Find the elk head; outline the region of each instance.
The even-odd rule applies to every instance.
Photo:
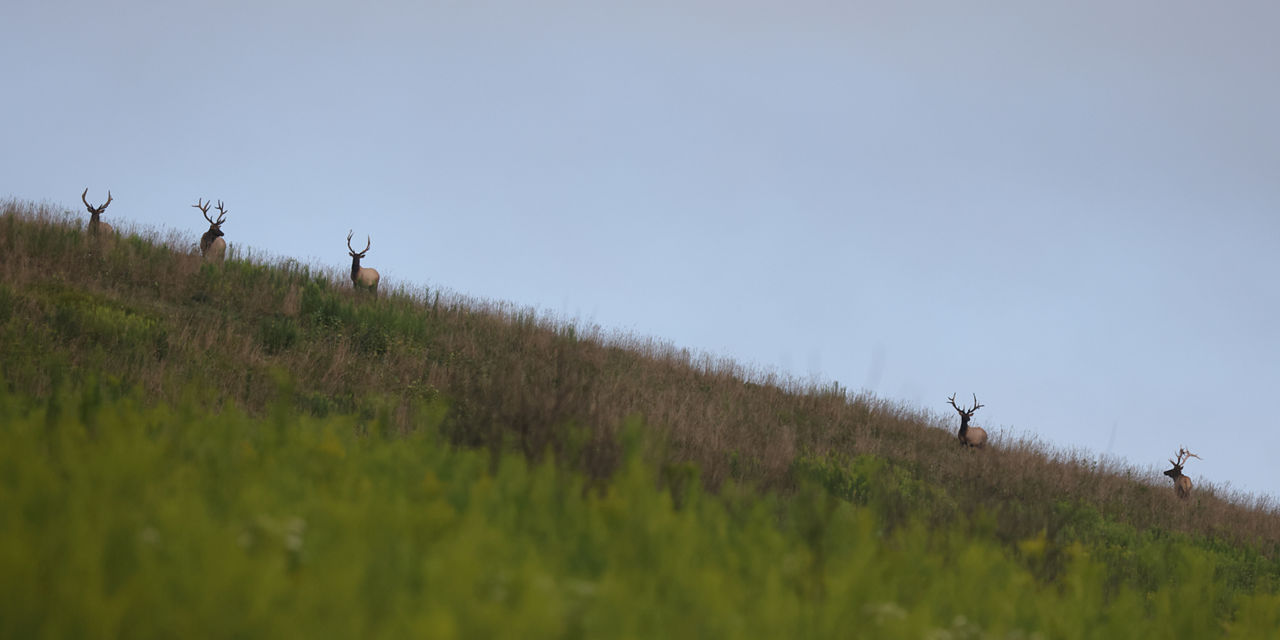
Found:
[[[1177,455],[1177,460],[1170,459],[1169,461],[1174,467],[1163,473],[1175,481],[1175,492],[1178,497],[1182,499],[1186,499],[1190,497],[1192,485],[1190,478],[1182,474],[1183,466],[1190,457],[1202,458],[1181,446]]]
[[[224,234],[220,228],[225,220],[226,211],[221,200],[217,202],[217,206],[219,214],[216,221],[210,217],[208,210],[213,201],[203,203],[202,199],[198,199],[198,203],[192,206],[201,210],[204,217],[210,224],[209,229],[202,236],[200,242],[201,253],[207,260],[222,261],[225,255],[226,243],[222,238]]]
[[[352,259],[351,278],[355,288],[366,288],[376,293],[377,287],[380,277],[377,271],[371,268],[364,268],[360,267],[360,261],[368,251],[371,245],[371,238],[367,237],[367,245],[363,251],[357,252],[351,247],[351,239],[354,231],[349,231],[347,242],[349,253]]]
[[[100,221],[100,217],[113,199],[109,190],[108,194],[108,198],[104,203],[99,206],[95,207],[87,201],[87,187],[82,194],[82,201],[86,207],[91,216],[88,229],[91,235],[104,235],[111,234],[113,230],[109,224]]]
[[[969,426],[969,421],[975,411],[984,405],[979,404],[974,393],[974,405],[967,410],[955,404],[955,393],[949,399],[949,403],[961,415],[961,423],[958,435],[958,439],[962,445],[977,448],[984,448],[987,441],[987,434],[982,428]]]

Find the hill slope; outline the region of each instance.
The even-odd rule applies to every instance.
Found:
[[[222,265],[206,265],[177,239],[127,235],[103,242],[87,236],[72,216],[50,208],[10,202],[0,212],[0,369],[6,394],[6,448],[14,469],[39,459],[56,469],[96,469],[102,479],[150,473],[161,479],[186,467],[193,497],[175,504],[232,502],[210,522],[254,520],[237,496],[212,499],[202,477],[247,477],[277,512],[291,498],[305,500],[309,488],[275,476],[259,476],[258,454],[302,467],[339,450],[350,465],[320,475],[338,481],[368,481],[420,508],[421,468],[407,476],[379,465],[419,445],[424,458],[439,457],[433,477],[456,476],[452,492],[499,479],[515,460],[555,459],[545,493],[630,496],[637,504],[656,499],[639,487],[657,481],[669,496],[636,512],[662,518],[703,518],[700,505],[760,504],[781,529],[774,546],[742,548],[742,566],[769,573],[770,553],[795,545],[820,574],[791,575],[776,586],[809,611],[815,630],[840,628],[820,606],[859,588],[846,535],[886,554],[897,545],[935,563],[939,584],[963,591],[967,570],[944,556],[977,553],[972,562],[1006,571],[1003,590],[1027,576],[1045,587],[1086,583],[1099,620],[1128,616],[1105,602],[1110,595],[1134,593],[1145,620],[1176,612],[1173,590],[1185,579],[1213,604],[1215,629],[1233,620],[1265,625],[1248,614],[1280,587],[1280,518],[1269,505],[1200,488],[1191,502],[1177,502],[1171,489],[1130,468],[1107,469],[1023,442],[1002,442],[982,453],[957,448],[951,430],[928,414],[833,388],[808,388],[642,339],[603,335],[513,309],[430,292],[355,293],[330,274],[289,261],[273,264],[234,259]],[[865,609],[858,615],[911,621],[910,630],[936,628],[965,608],[907,580],[883,609]],[[94,440],[118,431],[125,445],[100,452],[119,456],[159,441],[176,459],[158,455],[132,471],[110,464],[96,468],[93,445],[64,443],[64,429]],[[769,522],[710,516],[670,540],[672,547],[701,545],[693,529],[767,531]],[[195,447],[166,410],[234,435]],[[557,522],[541,533],[499,527],[486,535],[530,535],[528,554],[548,551],[567,523]],[[307,523],[334,509],[361,511],[349,521],[398,523],[327,494]],[[650,560],[627,566],[604,542],[583,560],[641,575]],[[988,611],[983,630],[1054,628],[1038,617],[1005,619]],[[220,451],[234,460],[238,441],[255,453],[226,469],[197,451]],[[493,480],[481,470],[454,473],[473,449],[485,450]],[[111,518],[65,541],[97,548]],[[288,565],[288,524],[254,525],[282,537]],[[22,504],[26,482],[14,480],[4,498]],[[570,565],[543,567],[549,576],[577,575]],[[879,574],[901,570],[907,556],[894,557]],[[624,547],[655,545],[654,539],[618,540]],[[745,593],[727,607],[754,607]],[[1155,593],[1167,598],[1164,605],[1140,604]],[[74,504],[51,479],[50,494]],[[154,432],[130,430],[134,423],[155,424]],[[49,534],[34,525],[15,536]],[[462,514],[471,502],[454,500],[451,508]],[[867,590],[858,601],[870,606],[876,593]],[[442,449],[436,436],[463,449]],[[145,476],[120,486],[147,486]],[[698,484],[725,494],[703,495]]]

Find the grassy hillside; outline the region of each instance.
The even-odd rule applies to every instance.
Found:
[[[534,635],[785,634],[846,635],[849,626],[883,625],[881,637],[912,637],[943,630],[955,637],[1091,637],[1100,628],[1127,637],[1163,629],[1175,637],[1266,637],[1280,608],[1280,518],[1271,504],[1199,484],[1193,501],[1178,502],[1166,480],[1133,468],[1108,468],[1027,442],[1004,441],[982,453],[956,447],[951,425],[926,412],[833,388],[808,387],[641,338],[607,334],[504,306],[433,291],[353,292],[337,272],[286,261],[233,260],[205,265],[190,249],[196,238],[147,234],[91,239],[76,216],[46,205],[0,204],[0,448],[0,537],[6,606],[0,635],[175,635],[212,627],[234,636],[308,627],[324,635],[493,635],[527,628]],[[169,611],[148,623],[143,612]]]
[[[368,423],[358,416],[304,417],[285,404],[256,419],[233,409],[214,416],[187,402],[154,408],[139,395],[63,394],[42,403],[6,395],[0,402],[0,637],[64,637],[390,637],[849,637],[852,628],[877,638],[997,638],[1270,637],[1280,623],[1280,599],[1270,590],[1247,589],[1214,573],[1219,554],[1161,538],[1134,536],[1129,550],[1149,560],[1148,584],[1108,581],[1106,564],[1079,543],[1066,549],[1052,581],[1037,574],[1047,559],[1047,540],[1036,535],[1011,550],[989,537],[913,519],[886,535],[878,510],[842,500],[819,483],[804,481],[786,496],[762,495],[728,483],[713,497],[692,483],[673,494],[656,488],[653,466],[643,462],[634,429],[615,475],[593,490],[584,476],[510,452],[493,459],[484,451],[446,447],[439,430],[442,411],[426,408],[413,434],[396,437],[389,415]],[[826,476],[852,486],[873,477],[865,461]]]

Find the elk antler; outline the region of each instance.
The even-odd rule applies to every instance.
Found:
[[[351,247],[350,242],[354,232],[350,229],[347,238],[347,244],[351,255],[355,257],[363,257],[367,253],[371,246],[371,237],[367,237],[367,244],[365,249],[361,252],[357,252]]]
[[[1171,464],[1180,469],[1190,457],[1194,457],[1198,459],[1203,459],[1199,456],[1191,452],[1184,447],[1180,447],[1177,456],[1177,461],[1170,460]]]
[[[217,203],[217,207],[219,214],[217,222],[215,223],[211,221],[212,224],[220,225],[224,222],[227,211],[224,207],[223,203],[220,199]]]
[[[213,220],[212,220],[208,214],[208,211],[212,203],[212,201],[206,203],[201,200],[203,199],[198,199],[198,203],[195,205],[191,205],[192,207],[197,208],[201,210],[204,217],[210,224],[214,224]]]
[[[967,410],[962,408],[955,403],[955,395],[954,392],[948,400],[951,405],[963,416],[971,416],[979,408],[983,407],[984,405],[979,404],[976,398],[976,394],[973,395],[974,402],[974,406]]]
[[[107,201],[98,207],[95,207],[88,203],[87,198],[87,193],[88,189],[87,186],[82,195],[82,200],[89,212],[96,214],[100,214],[105,210],[112,200],[111,192],[109,190]]]

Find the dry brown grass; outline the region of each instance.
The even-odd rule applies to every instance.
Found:
[[[9,387],[33,395],[48,395],[58,384],[102,371],[160,401],[201,390],[212,408],[231,401],[252,411],[265,411],[277,394],[272,371],[282,369],[293,375],[298,406],[314,412],[367,410],[403,430],[413,429],[421,402],[443,397],[451,405],[446,429],[462,445],[516,447],[534,457],[548,452],[600,476],[611,472],[619,454],[618,430],[634,416],[665,435],[668,461],[697,463],[705,483],[714,488],[729,478],[767,488],[787,489],[797,456],[878,456],[945,491],[965,513],[995,513],[1002,534],[1011,539],[1060,526],[1059,502],[1087,502],[1105,516],[1141,528],[1157,527],[1256,545],[1274,554],[1280,547],[1280,514],[1268,498],[1230,493],[1198,479],[1194,499],[1181,503],[1158,472],[1053,449],[1035,441],[997,437],[986,452],[957,447],[952,417],[787,378],[641,336],[608,332],[521,308],[438,291],[395,289],[376,297],[352,291],[344,268],[313,268],[290,260],[229,256],[226,265],[204,265],[195,250],[196,236],[126,229],[109,249],[91,247],[77,218],[50,205],[0,204],[0,308],[0,361]],[[77,315],[88,309],[116,309],[115,317],[142,318],[131,342],[111,343],[112,329],[90,328]]]

